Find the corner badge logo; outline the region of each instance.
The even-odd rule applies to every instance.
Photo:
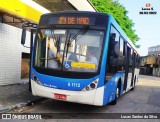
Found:
[[[146,3],[146,7],[150,7],[151,6],[150,3]]]
[[[141,15],[156,15],[157,14],[157,10],[156,12],[153,7],[150,3],[146,3],[145,7],[142,7],[141,11],[138,13]]]
[[[2,114],[2,119],[12,119],[11,116],[11,114]]]

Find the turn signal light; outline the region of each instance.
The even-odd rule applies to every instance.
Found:
[[[33,79],[37,84],[42,85],[42,84],[39,80],[35,75],[33,72],[32,75]]]

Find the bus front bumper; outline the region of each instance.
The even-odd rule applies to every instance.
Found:
[[[54,96],[54,94],[60,94],[65,95],[67,96],[66,100],[61,100],[64,101],[79,103],[92,105],[101,106],[103,105],[104,86],[93,90],[87,91],[74,91],[64,90],[52,88],[46,87],[38,84],[32,80],[31,79],[32,94],[36,96],[47,97],[45,98],[57,99]],[[59,100],[58,98],[57,100]]]

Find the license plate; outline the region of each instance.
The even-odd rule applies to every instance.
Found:
[[[54,96],[54,98],[62,100],[66,100],[67,98],[67,96],[63,94],[59,94],[55,93]]]

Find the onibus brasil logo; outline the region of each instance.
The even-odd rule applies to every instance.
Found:
[[[157,13],[151,5],[150,3],[146,3],[146,6],[144,7],[142,7],[142,10],[138,13],[141,15],[156,15]]]

